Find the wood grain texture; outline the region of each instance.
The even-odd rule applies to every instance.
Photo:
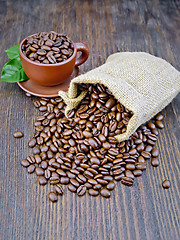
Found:
[[[2,82],[0,86],[0,198],[0,240],[32,240],[49,239],[95,240],[112,239],[117,240],[121,239],[130,240],[138,239],[143,240],[176,240],[180,239],[180,151],[180,94],[175,98],[171,104],[163,110],[165,128],[161,131],[157,142],[157,146],[160,152],[160,164],[159,168],[153,168],[148,161],[147,169],[142,176],[135,180],[134,186],[130,188],[117,183],[110,199],[96,198],[91,197],[87,194],[81,198],[70,192],[65,188],[65,194],[59,200],[57,204],[52,204],[46,197],[52,186],[43,187],[38,185],[36,176],[27,174],[25,169],[20,166],[20,160],[32,152],[27,148],[27,142],[32,135],[34,122],[37,112],[33,105],[34,98],[28,98],[17,85]],[[53,30],[66,33],[76,42],[83,41],[90,47],[90,56],[88,60],[80,69],[85,72],[104,63],[109,54],[119,51],[144,51],[163,58],[180,70],[179,60],[180,56],[180,1],[176,0],[138,0],[134,1],[126,0],[122,1],[114,0],[83,1],[53,0],[0,0],[0,70],[7,60],[4,50],[20,41],[25,37],[36,32]],[[20,130],[24,132],[24,139],[14,139],[12,135],[15,130]],[[161,184],[164,179],[169,179],[171,183],[171,188],[167,190],[162,189]]]

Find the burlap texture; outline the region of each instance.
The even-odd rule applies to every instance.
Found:
[[[116,136],[118,141],[122,141],[128,139],[139,126],[149,120],[171,102],[174,97],[180,92],[180,73],[174,67],[164,60],[143,52],[124,52],[120,53],[116,53],[109,56],[105,64],[73,79],[70,84],[68,92],[59,91],[59,94],[64,100],[67,105],[65,112],[66,115],[70,109],[77,108],[77,106],[87,93],[84,91],[77,97],[77,84],[84,83],[97,83],[104,84],[112,93],[125,107],[133,112],[133,115],[128,124],[126,132]]]

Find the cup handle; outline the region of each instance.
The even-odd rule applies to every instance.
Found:
[[[82,53],[80,57],[76,59],[75,66],[78,66],[84,63],[87,59],[89,55],[89,50],[88,46],[83,43],[75,43],[77,49],[77,53],[79,51],[83,52]]]

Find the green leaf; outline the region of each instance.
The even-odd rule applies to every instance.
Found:
[[[1,79],[0,81],[13,82],[19,82],[24,81],[28,79],[27,75],[25,74],[22,67],[21,62],[19,57],[18,57],[11,60],[4,65],[2,72]]]
[[[14,46],[13,46],[6,50],[5,51],[10,59],[12,59],[18,57],[19,57],[19,44],[18,44]]]

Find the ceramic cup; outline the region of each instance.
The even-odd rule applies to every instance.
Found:
[[[74,45],[74,51],[72,56],[66,60],[62,62],[53,64],[44,64],[35,62],[29,59],[23,54],[22,50],[22,46],[27,38],[32,36],[35,35],[34,33],[33,35],[29,36],[23,40],[20,44],[19,48],[19,52],[22,66],[24,70],[24,71],[29,78],[30,79],[40,85],[49,87],[58,85],[66,81],[66,80],[72,73],[74,69],[74,67],[76,67],[84,63],[87,59],[89,55],[89,50],[87,46],[83,43],[75,43],[72,41]],[[77,53],[78,51],[82,52],[81,56],[77,59]]]

